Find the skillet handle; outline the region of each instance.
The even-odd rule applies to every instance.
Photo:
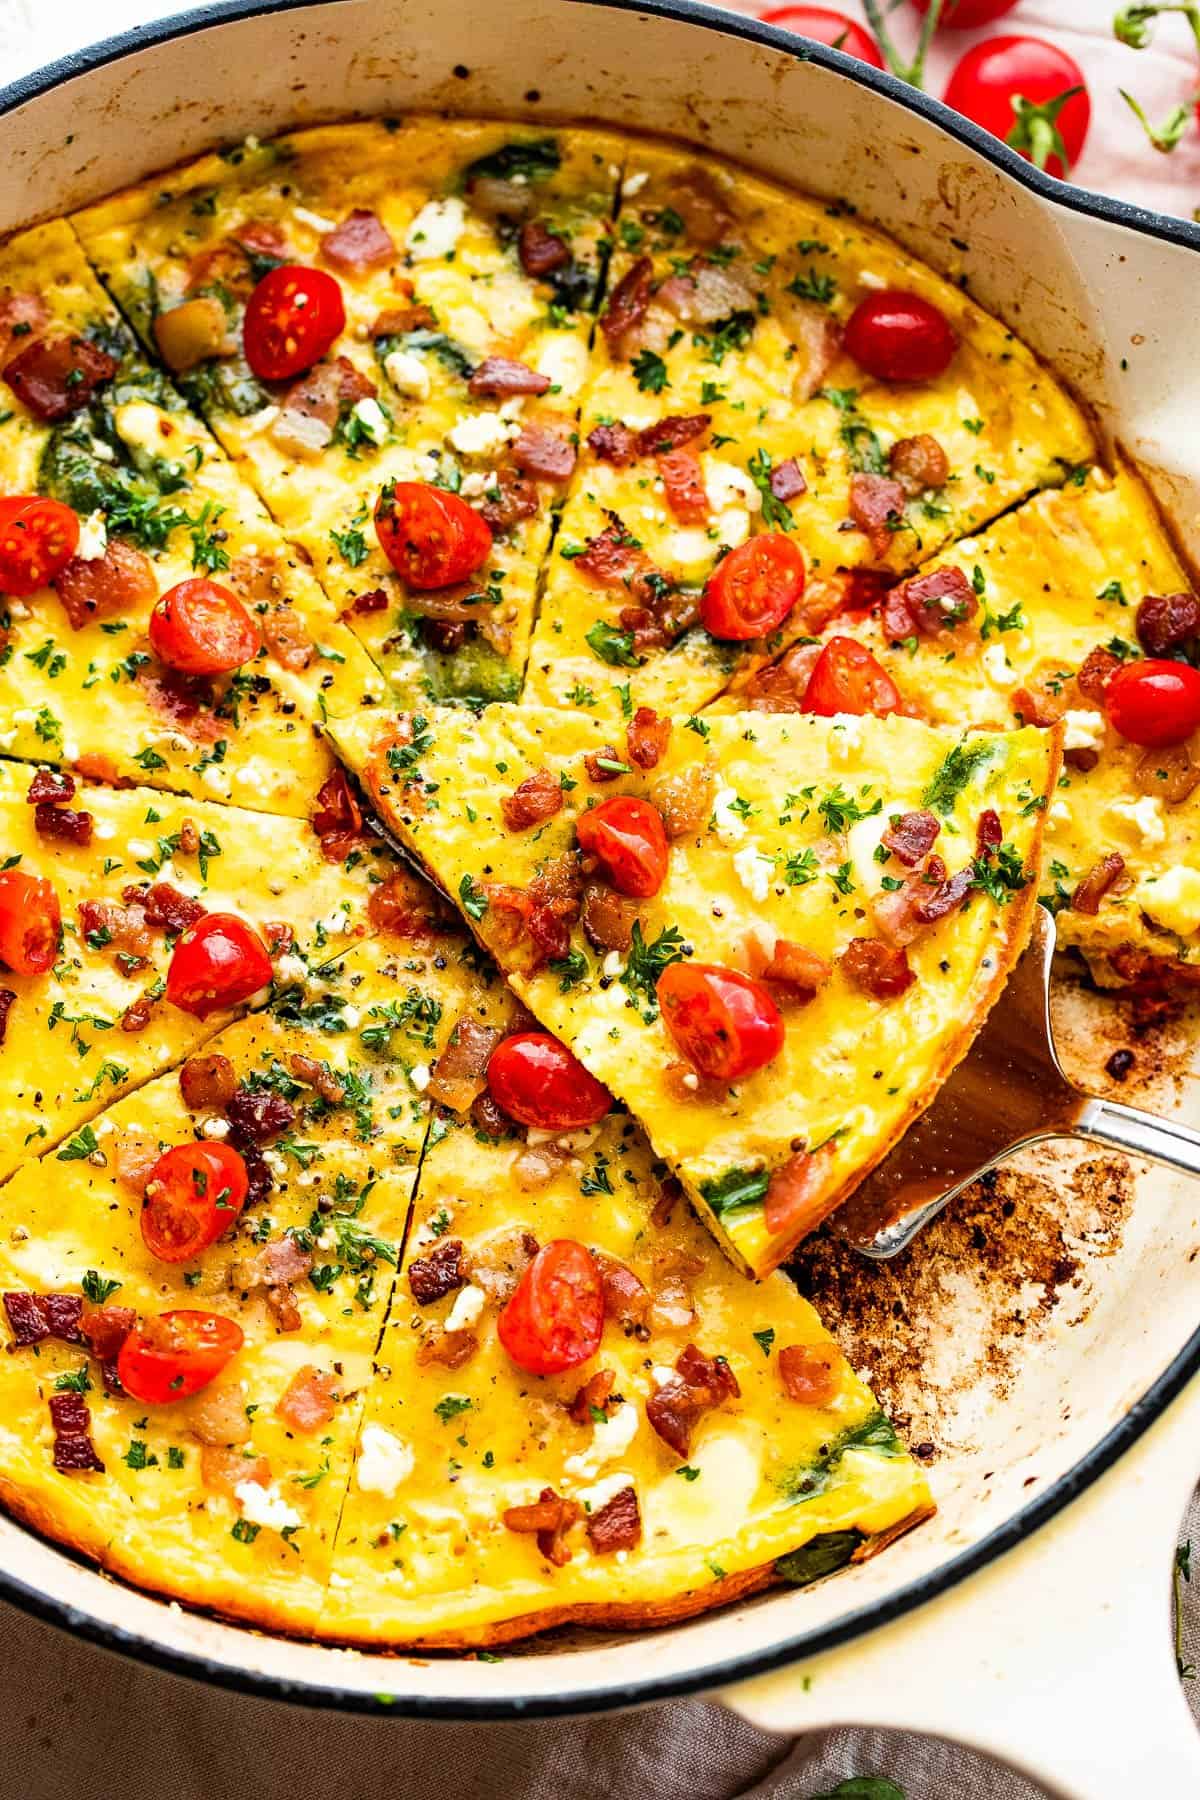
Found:
[[[1187,1707],[1175,1663],[1169,1604],[1172,1557],[1200,1458],[1200,1381],[1199,1376],[1116,1464],[1029,1539],[912,1613],[823,1656],[724,1692],[724,1702],[762,1728],[788,1733],[850,1725],[913,1730],[967,1745],[1018,1769],[1062,1800],[1124,1800],[1146,1794],[1200,1794],[1200,1738]]]
[[[1200,1134],[1176,1119],[1154,1115],[1108,1100],[1090,1099],[1081,1111],[1074,1127],[1075,1134],[1172,1167],[1194,1176],[1200,1176]]]

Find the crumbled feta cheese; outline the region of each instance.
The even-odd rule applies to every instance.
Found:
[[[767,898],[774,873],[774,862],[752,845],[747,845],[736,853],[732,859],[734,869],[742,886],[755,902],[763,903]]]
[[[89,446],[90,452],[93,457],[101,461],[110,463],[115,461],[115,452],[112,446],[105,440],[92,437]]]
[[[494,470],[473,471],[463,476],[460,483],[459,492],[462,498],[469,500],[482,498],[496,482],[496,475]]]
[[[653,1365],[650,1371],[651,1377],[655,1385],[659,1387],[669,1384],[677,1379],[676,1371],[668,1365]]]
[[[869,289],[886,290],[889,285],[888,278],[876,272],[863,269],[859,273],[859,280],[861,285]]]
[[[410,1446],[382,1426],[370,1422],[362,1430],[359,1453],[356,1465],[356,1478],[359,1489],[389,1496],[410,1476],[415,1466],[415,1455]]]
[[[213,792],[224,794],[227,789],[228,777],[224,768],[218,764],[208,763],[201,773],[201,782]]]
[[[1064,718],[1065,733],[1064,750],[1101,750],[1105,742],[1106,722],[1104,715],[1096,711],[1071,709],[1066,712]]]
[[[487,1297],[482,1289],[471,1283],[458,1290],[453,1304],[444,1321],[444,1328],[448,1333],[467,1330],[477,1323],[483,1312]]]
[[[624,1489],[634,1485],[633,1477],[629,1473],[620,1471],[604,1477],[590,1486],[576,1490],[574,1498],[593,1515]]]
[[[116,827],[114,823],[107,820],[95,819],[93,827],[94,836],[103,841],[112,839],[116,834]]]
[[[565,1459],[564,1468],[567,1474],[583,1479],[588,1479],[597,1474],[603,1465],[624,1455],[632,1443],[640,1424],[637,1408],[632,1402],[626,1401],[609,1417],[594,1423],[591,1444],[586,1451]]]
[[[428,1088],[431,1078],[430,1066],[426,1063],[418,1063],[409,1071],[409,1078],[412,1085],[418,1092],[423,1092]]]
[[[1009,661],[1005,646],[999,643],[993,643],[986,646],[981,653],[981,662],[988,681],[998,689],[1009,690],[1015,681],[1015,673]]]
[[[281,1178],[287,1174],[288,1166],[286,1156],[281,1152],[270,1147],[262,1151],[263,1160],[275,1175]]]
[[[102,510],[96,509],[81,521],[76,556],[79,560],[88,561],[103,559],[106,553],[108,537],[106,517]]]
[[[864,733],[862,719],[856,715],[842,714],[835,717],[830,743],[831,753],[840,760],[847,760],[862,747]]]
[[[1061,824],[1069,822],[1071,815],[1070,808],[1065,800],[1060,799],[1053,802],[1049,809],[1047,817],[1050,824]]]
[[[200,1128],[201,1134],[205,1139],[222,1140],[226,1138],[230,1130],[229,1121],[223,1117],[211,1116],[203,1121]]]
[[[649,181],[649,171],[643,170],[638,170],[627,176],[622,183],[621,192],[623,198],[633,198],[642,191]]]
[[[127,840],[126,847],[128,855],[136,860],[145,860],[151,858],[154,854],[155,846],[147,840],[136,838]]]
[[[351,928],[349,915],[340,909],[332,913],[322,921],[323,927],[328,935],[334,936],[347,933]]]
[[[342,1015],[347,1027],[353,1029],[357,1027],[361,1021],[362,1016],[361,1009],[356,1006],[348,1004],[343,1009]]]
[[[761,511],[762,499],[760,491],[747,471],[730,462],[707,455],[704,460],[705,485],[713,511],[718,513],[733,505],[753,513]]]
[[[620,951],[613,949],[606,953],[602,963],[602,973],[606,976],[612,978],[619,976],[624,967],[624,963]]]
[[[396,349],[390,352],[384,359],[384,369],[389,381],[399,393],[418,399],[426,399],[431,391],[431,380],[429,371],[423,359],[412,351]]]
[[[331,220],[305,207],[297,205],[292,208],[292,216],[298,222],[323,235],[333,231],[336,227],[336,221]]]
[[[382,444],[387,437],[388,427],[387,419],[377,399],[369,396],[358,400],[351,410],[366,436],[376,445]]]
[[[513,427],[496,413],[487,411],[472,415],[463,415],[447,434],[446,441],[459,454],[471,458],[493,460],[497,454],[505,448],[514,432]]]
[[[669,562],[681,568],[690,568],[696,565],[708,565],[712,560],[714,552],[714,543],[705,529],[675,529],[666,540],[666,557]],[[730,544],[731,549],[737,545]]]
[[[731,808],[739,797],[733,788],[723,787],[717,793],[713,809],[716,835],[723,844],[731,847],[740,843],[746,835],[746,824]]]
[[[463,200],[455,195],[445,198],[428,202],[417,214],[410,225],[406,239],[406,246],[413,260],[420,261],[436,260],[448,256],[456,247],[466,225],[466,210]]]
[[[1181,937],[1189,937],[1200,930],[1200,871],[1182,864],[1167,869],[1159,878],[1139,882],[1134,894],[1135,901],[1157,924]]]
[[[287,982],[305,982],[308,975],[307,964],[299,957],[290,951],[281,955],[275,965],[277,978]]]
[[[581,389],[588,374],[588,349],[584,339],[573,334],[558,334],[550,333],[537,355],[536,367],[540,373],[549,377],[553,385],[568,395],[574,395]]]
[[[1163,803],[1159,797],[1146,795],[1134,801],[1116,800],[1110,803],[1109,811],[1137,830],[1145,847],[1153,847],[1166,842],[1166,824],[1163,813]]]
[[[303,1524],[303,1516],[285,1501],[276,1484],[266,1487],[255,1481],[248,1480],[235,1485],[234,1493],[242,1508],[242,1516],[251,1524],[280,1531],[297,1528]]]

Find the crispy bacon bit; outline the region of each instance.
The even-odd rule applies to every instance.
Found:
[[[1139,792],[1158,796],[1168,805],[1177,805],[1190,796],[1200,782],[1200,766],[1194,761],[1186,744],[1148,750],[1139,760],[1134,771],[1134,780]]]
[[[571,260],[571,248],[563,238],[552,231],[540,220],[531,219],[522,226],[518,240],[518,253],[521,266],[524,272],[535,279],[562,267]]]
[[[399,869],[371,889],[367,907],[368,920],[372,926],[406,940],[428,940],[448,928],[450,921],[448,908],[439,895],[415,874]]]
[[[80,1329],[83,1307],[82,1296],[55,1292],[41,1294],[25,1291],[10,1291],[3,1294],[3,1304],[16,1347],[25,1347],[53,1337],[70,1344],[81,1344],[85,1341]]]
[[[376,588],[356,595],[348,607],[344,609],[341,617],[345,619],[351,616],[364,616],[387,610],[388,596],[384,588]]]
[[[202,1446],[200,1461],[201,1481],[206,1488],[223,1494],[232,1501],[237,1502],[236,1488],[245,1483],[252,1483],[266,1488],[271,1482],[271,1466],[268,1458],[249,1455],[235,1445],[228,1446],[210,1444],[201,1438]]]
[[[584,553],[575,559],[575,567],[601,586],[619,586],[630,587],[635,577],[645,574],[652,566],[632,535],[616,515],[609,514],[610,521],[603,531],[586,540]]]
[[[525,479],[513,468],[505,467],[498,471],[495,486],[479,509],[480,514],[494,534],[507,532],[521,520],[535,516],[539,508],[538,492],[533,482]]]
[[[494,1139],[501,1139],[507,1134],[513,1122],[490,1094],[485,1091],[476,1097],[470,1108],[470,1117],[475,1127],[487,1137]]]
[[[1060,721],[1072,703],[1067,688],[1067,672],[1056,663],[1047,664],[1025,684],[1014,689],[1010,696],[1010,705],[1024,723],[1046,728]]]
[[[277,1403],[276,1414],[291,1430],[310,1433],[328,1424],[334,1417],[339,1396],[336,1378],[330,1373],[308,1363],[296,1371]]]
[[[906,494],[913,497],[925,491],[943,487],[949,476],[949,463],[944,450],[936,438],[928,433],[898,440],[892,445],[888,455],[889,469]]]
[[[599,461],[606,461],[617,467],[625,467],[632,463],[640,453],[639,444],[639,433],[621,422],[612,424],[598,425],[588,434],[587,444]]]
[[[685,272],[677,271],[664,281],[656,296],[657,302],[685,324],[696,326],[712,325],[726,320],[733,314],[745,312],[755,316],[757,296],[747,280],[731,265],[719,265],[700,257],[694,257]]]
[[[46,768],[39,768],[35,773],[26,797],[29,804],[63,804],[73,799],[75,792],[74,778],[67,772]]]
[[[1139,604],[1136,616],[1136,630],[1139,641],[1149,657],[1162,657],[1181,647],[1200,633],[1200,601],[1190,593],[1181,592],[1165,596],[1147,595]]]
[[[157,1136],[141,1130],[130,1128],[113,1134],[111,1158],[117,1178],[130,1192],[140,1195],[144,1193],[148,1177],[161,1153],[161,1145]]]
[[[873,555],[881,560],[887,555],[894,531],[903,524],[906,495],[899,482],[876,474],[856,472],[851,475],[849,498],[849,515],[855,526],[868,537]]]
[[[15,349],[28,343],[30,337],[49,323],[51,315],[49,306],[40,294],[29,292],[11,292],[0,299],[0,366],[6,364]]]
[[[293,1052],[288,1054],[287,1061],[289,1069],[297,1080],[312,1088],[331,1106],[343,1104],[346,1096],[342,1083],[338,1076],[328,1065],[301,1053]]]
[[[686,445],[657,456],[656,460],[668,508],[676,519],[685,524],[703,524],[708,520],[711,508],[699,454],[694,446]]]
[[[905,813],[891,823],[882,836],[882,843],[905,867],[914,868],[927,856],[940,832],[941,826],[936,816],[924,810]]]
[[[594,1251],[593,1255],[601,1274],[604,1296],[606,1316],[616,1320],[627,1335],[648,1336],[647,1322],[652,1296],[637,1274],[625,1264],[601,1251]]]
[[[813,1406],[827,1406],[839,1391],[846,1360],[833,1342],[783,1346],[778,1353],[779,1375],[788,1398],[799,1404]]]
[[[833,972],[832,964],[817,952],[785,938],[777,938],[771,957],[764,959],[762,945],[752,931],[747,937],[748,958],[752,975],[769,983],[780,998],[795,1004],[806,1004],[829,982]]]
[[[517,1227],[491,1237],[468,1251],[464,1266],[468,1280],[485,1291],[491,1302],[498,1306],[505,1304],[515,1290],[522,1276],[538,1250],[538,1240],[528,1230]]]
[[[67,418],[87,404],[96,388],[111,379],[119,366],[116,359],[80,335],[53,335],[32,340],[5,364],[2,378],[34,416],[49,423]]]
[[[264,640],[269,654],[281,667],[296,671],[309,667],[315,653],[312,639],[302,619],[290,603],[284,601],[268,607],[261,615],[261,624]]]
[[[321,238],[321,255],[336,268],[355,275],[385,265],[394,259],[397,250],[390,235],[374,212],[356,208],[333,230]]]
[[[672,725],[670,718],[661,718],[651,707],[639,706],[627,726],[626,737],[627,752],[630,762],[645,770],[655,767],[666,752],[670,740]]]
[[[120,1030],[130,1034],[140,1032],[149,1024],[156,1006],[156,997],[148,993],[144,993],[125,1009],[120,1018]]]
[[[134,886],[123,889],[122,896],[127,903],[144,906],[146,924],[174,934],[182,932],[206,914],[206,909],[199,901],[181,892],[170,884],[159,882],[144,888]]]
[[[1003,840],[1003,825],[997,813],[991,809],[986,809],[981,813],[977,823],[976,842],[976,854],[981,858],[989,858],[998,850]]]
[[[179,1082],[182,1099],[189,1110],[222,1112],[237,1092],[238,1080],[232,1061],[223,1054],[214,1053],[190,1058],[180,1067]]]
[[[136,785],[129,777],[121,775],[114,760],[102,752],[87,752],[74,759],[74,768],[82,778],[101,782],[109,786],[125,789]]]
[[[614,1370],[608,1369],[598,1369],[578,1389],[568,1408],[571,1418],[582,1426],[593,1422],[598,1411],[607,1419],[618,1403],[612,1396],[616,1378]]]
[[[226,1113],[233,1131],[238,1139],[260,1145],[270,1141],[291,1126],[296,1117],[294,1104],[279,1095],[266,1090],[253,1091],[240,1086],[227,1104]]]
[[[212,743],[226,734],[229,727],[211,713],[214,696],[211,684],[203,678],[185,676],[174,670],[164,669],[152,674],[145,668],[138,671],[138,680],[149,704],[174,727],[199,743]]]
[[[200,834],[195,822],[188,818],[181,820],[179,835],[179,843],[178,847],[181,854],[188,855],[195,855],[200,847]]]
[[[280,413],[271,426],[270,435],[277,446],[288,454],[307,455],[317,453],[331,442],[342,406],[375,396],[375,384],[344,356],[338,356],[331,361],[317,364],[288,389],[282,400]]]
[[[285,1332],[298,1330],[303,1321],[296,1303],[292,1283],[307,1276],[313,1267],[313,1255],[299,1247],[291,1236],[286,1234],[256,1249],[253,1256],[235,1260],[228,1271],[228,1283],[232,1290],[247,1293],[265,1289],[267,1306],[279,1330]]]
[[[593,883],[585,887],[582,900],[581,923],[585,936],[594,949],[606,953],[614,950],[622,952],[629,950],[632,939],[632,928],[638,917],[637,903],[618,894],[606,885]]]
[[[438,1326],[432,1326],[422,1335],[417,1354],[418,1366],[435,1364],[451,1371],[465,1365],[478,1352],[479,1342],[474,1333],[466,1330],[449,1332]]]
[[[460,1114],[466,1113],[486,1087],[486,1069],[492,1053],[504,1035],[499,1029],[482,1025],[465,1013],[456,1023],[446,1045],[437,1058],[427,1091],[429,1098]]]
[[[717,182],[710,171],[698,165],[689,169],[671,185],[670,198],[672,206],[684,220],[688,240],[706,248],[727,241],[734,231],[736,220]]]
[[[636,455],[641,456],[663,456],[704,436],[711,423],[711,415],[706,412],[693,415],[670,415],[643,428],[636,435]]]
[[[153,604],[158,596],[158,584],[151,561],[141,550],[116,537],[108,541],[104,557],[88,560],[74,557],[54,579],[54,586],[72,629],[78,630],[88,622],[134,611]]]
[[[607,1502],[587,1518],[586,1531],[593,1550],[599,1554],[631,1549],[639,1543],[643,1532],[635,1488],[631,1485],[620,1490]]]
[[[621,354],[623,339],[643,320],[650,301],[654,266],[647,255],[637,259],[613,289],[600,323],[610,350],[614,356]]]
[[[402,335],[413,331],[430,329],[436,326],[436,315],[428,305],[410,299],[403,304],[383,310],[372,323],[369,329],[372,339]]]
[[[133,1308],[119,1305],[102,1305],[87,1312],[82,1319],[81,1328],[92,1354],[103,1363],[113,1362],[136,1321],[136,1314]]]
[[[466,1276],[462,1266],[463,1242],[456,1238],[445,1238],[438,1242],[427,1255],[413,1259],[408,1272],[409,1285],[414,1299],[421,1306],[432,1304],[466,1283]]]
[[[1082,696],[1096,705],[1104,704],[1109,683],[1122,665],[1119,658],[1103,647],[1095,647],[1086,656],[1077,673],[1076,683]]]
[[[56,1470],[69,1473],[96,1471],[104,1473],[105,1466],[97,1454],[90,1435],[91,1415],[82,1395],[73,1391],[50,1394],[48,1402],[54,1433],[53,1460]]]
[[[475,369],[468,382],[468,390],[474,397],[507,397],[545,394],[552,384],[551,378],[520,361],[501,356],[487,356]]]
[[[93,817],[90,813],[52,804],[40,804],[35,807],[34,820],[35,830],[38,835],[49,840],[67,842],[82,846],[90,845],[93,829]]]
[[[333,769],[318,791],[311,822],[325,860],[340,864],[362,838],[362,812],[343,769],[339,766]]]
[[[607,743],[597,751],[587,753],[584,758],[585,769],[590,781],[596,784],[605,784],[614,780],[622,772],[620,766],[622,760],[615,746]]]
[[[975,886],[974,870],[969,866],[951,876],[944,878],[917,894],[913,906],[913,916],[920,925],[928,925],[941,920],[960,908]]]
[[[695,1322],[696,1312],[692,1286],[696,1278],[703,1273],[704,1265],[699,1259],[677,1248],[656,1252],[653,1259],[653,1285],[649,1322],[654,1329],[662,1331],[684,1330]]]
[[[1071,906],[1073,911],[1089,916],[1097,915],[1102,901],[1118,879],[1124,874],[1125,860],[1119,853],[1107,853],[1091,867],[1076,887],[1072,896]]]
[[[665,834],[672,841],[699,831],[710,816],[716,792],[715,772],[708,764],[694,763],[656,782],[650,792],[650,799],[662,817]]]
[[[553,1566],[562,1567],[571,1561],[571,1552],[566,1542],[567,1533],[583,1516],[583,1509],[577,1501],[559,1496],[552,1487],[543,1487],[536,1503],[508,1508],[503,1515],[504,1524],[511,1531],[522,1534],[535,1534],[538,1550]]]
[[[686,1459],[690,1451],[692,1431],[702,1414],[740,1396],[740,1389],[726,1359],[722,1356],[708,1357],[690,1342],[677,1358],[674,1376],[658,1385],[647,1401],[646,1416],[653,1429],[680,1457]]]
[[[796,458],[788,458],[775,465],[772,470],[769,480],[770,491],[775,499],[786,503],[798,498],[807,492],[807,483]]]
[[[573,472],[576,461],[576,449],[565,435],[545,427],[530,424],[525,426],[511,448],[512,460],[521,471],[536,478],[559,482],[567,480]]]
[[[764,1222],[769,1233],[775,1236],[786,1234],[797,1239],[816,1226],[825,1215],[827,1209],[821,1196],[834,1147],[831,1140],[812,1152],[804,1148],[797,1149],[785,1163],[773,1170],[769,1178],[764,1203]]]
[[[875,938],[853,938],[840,958],[842,969],[849,980],[876,999],[889,999],[901,996],[917,978],[908,963],[906,950],[902,947],[893,947]]]
[[[570,946],[570,930],[580,912],[583,879],[578,856],[571,851],[548,860],[535,876],[528,889],[531,906],[528,925],[530,937],[545,961],[566,956]]]
[[[501,808],[505,824],[510,831],[524,831],[556,814],[564,805],[564,794],[561,785],[549,770],[541,768],[526,777],[511,794],[502,797]]]
[[[900,583],[885,595],[883,611],[883,628],[890,642],[902,642],[917,636],[934,637],[972,619],[978,611],[979,603],[970,582],[962,571],[955,567],[945,567]]]
[[[16,991],[0,988],[0,1048],[4,1045],[10,1011],[17,998]]]
[[[820,644],[799,644],[790,648],[778,662],[759,669],[738,693],[739,704],[745,709],[773,713],[802,712],[810,678],[821,651]]]

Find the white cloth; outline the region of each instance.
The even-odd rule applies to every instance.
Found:
[[[297,1800],[542,1800],[811,1800],[852,1774],[888,1777],[912,1800],[1038,1800],[1039,1792],[1023,1779],[955,1746],[888,1732],[840,1731],[790,1740],[759,1732],[719,1707],[695,1699],[610,1719],[467,1727],[311,1713],[208,1689],[103,1653],[0,1605],[8,1695],[0,1713],[0,1793],[28,1800]],[[1153,50],[1135,54],[1110,38],[1114,0],[1025,0],[999,29],[1028,29],[1052,37],[1075,55],[1086,71],[1093,98],[1092,135],[1076,173],[1079,184],[1187,216],[1200,204],[1200,127],[1170,159],[1153,152],[1115,91],[1132,88],[1155,119],[1188,93],[1198,77],[1190,36],[1179,18],[1161,22]],[[100,37],[184,9],[147,0],[0,0],[0,70],[6,80]],[[955,60],[980,34],[956,33],[936,48],[926,85],[939,94]],[[1186,1660],[1200,1665],[1200,1573],[1184,1594]],[[1186,1527],[1200,1545],[1200,1506]],[[1192,1679],[1187,1691],[1200,1715],[1200,1683]],[[825,0],[857,15],[859,0]],[[900,33],[906,23],[902,2],[892,21]],[[755,12],[748,0],[734,0],[736,11]]]

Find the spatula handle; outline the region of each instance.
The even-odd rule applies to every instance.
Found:
[[[1083,1108],[1074,1129],[1076,1134],[1200,1177],[1200,1134],[1175,1119],[1157,1117],[1128,1106],[1106,1100],[1092,1099]]]

